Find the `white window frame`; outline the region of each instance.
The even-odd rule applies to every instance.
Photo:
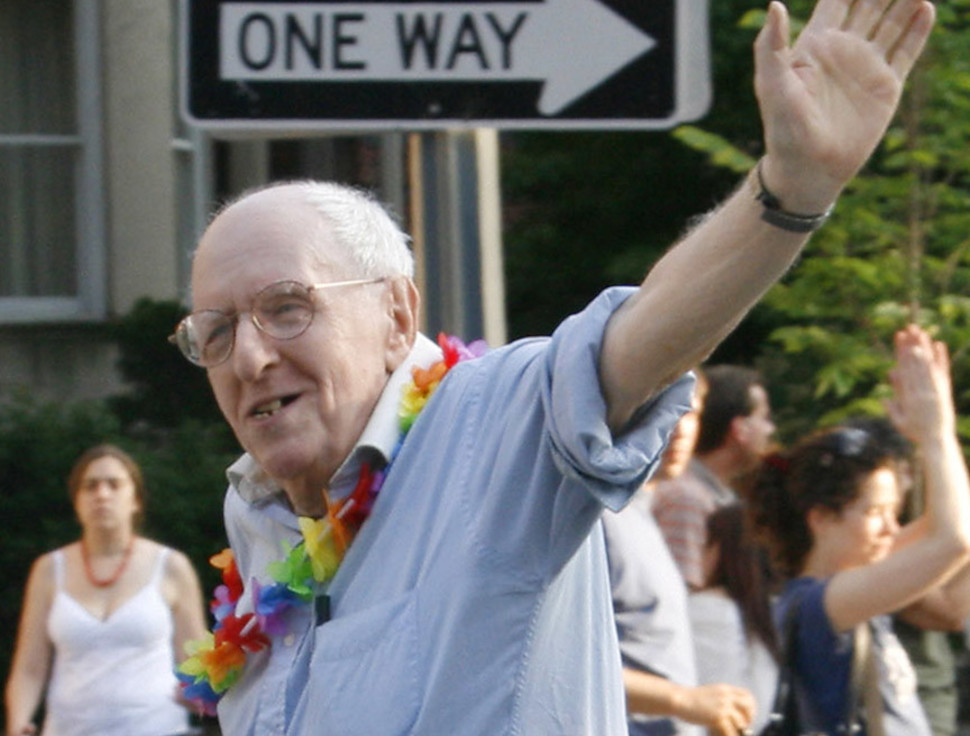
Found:
[[[0,147],[67,147],[77,149],[78,155],[75,171],[75,238],[77,294],[73,297],[0,297],[0,324],[85,321],[100,320],[106,315],[105,206],[104,202],[102,101],[99,0],[73,0],[72,7],[74,25],[78,129],[75,135],[46,135],[42,134],[0,135]]]

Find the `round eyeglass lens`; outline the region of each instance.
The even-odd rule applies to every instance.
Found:
[[[249,318],[259,330],[276,339],[286,340],[295,338],[304,333],[313,320],[315,307],[311,294],[313,289],[383,282],[385,278],[376,278],[319,284],[310,286],[294,281],[283,281],[270,284],[254,296]],[[239,313],[229,314],[216,310],[200,310],[191,314],[181,322],[171,340],[177,345],[185,357],[193,363],[203,367],[212,367],[225,361],[233,350],[238,321],[241,317]]]
[[[185,357],[191,362],[197,365],[201,365],[198,352],[197,345],[193,337],[189,323],[190,318],[186,318],[178,326],[173,336],[169,338],[169,341],[174,343]]]
[[[179,336],[179,344],[186,356],[193,362],[202,366],[211,366],[225,361],[232,349],[235,318],[214,310],[194,313],[187,319]]]
[[[272,284],[257,294],[253,304],[253,317],[257,327],[272,337],[279,339],[292,339],[303,333],[313,319],[314,307],[308,287],[298,282],[285,281]]]

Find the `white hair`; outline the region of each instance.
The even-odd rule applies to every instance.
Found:
[[[400,275],[414,278],[414,261],[410,246],[410,238],[399,226],[387,208],[368,191],[335,182],[311,180],[297,180],[276,183],[245,192],[220,210],[223,211],[252,195],[283,187],[293,189],[329,224],[338,246],[344,248],[359,270],[361,279]]]

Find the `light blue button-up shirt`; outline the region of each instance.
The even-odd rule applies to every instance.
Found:
[[[551,338],[522,340],[454,368],[414,424],[372,510],[329,587],[331,620],[317,626],[311,610],[292,613],[289,634],[275,637],[271,650],[251,656],[242,679],[219,703],[219,720],[226,736],[253,734],[337,734],[344,736],[555,734],[626,735],[624,697],[600,516],[603,506],[620,509],[654,468],[671,430],[690,405],[692,379],[682,378],[639,412],[632,427],[616,439],[609,432],[598,376],[599,347],[607,320],[633,289],[604,291],[587,309],[565,321]],[[266,563],[282,558],[281,544],[298,541],[297,520],[275,487],[246,455],[232,467],[225,507],[227,531],[244,580],[266,580]],[[396,433],[394,414],[412,365],[434,362],[434,345],[421,337],[407,363],[393,375],[357,448],[335,478],[333,489],[338,496],[352,486],[362,454],[387,453]],[[248,584],[239,612],[247,610]]]

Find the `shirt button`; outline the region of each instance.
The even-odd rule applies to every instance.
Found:
[[[290,633],[283,638],[283,642],[286,647],[290,647],[294,644],[295,640],[294,634]]]

